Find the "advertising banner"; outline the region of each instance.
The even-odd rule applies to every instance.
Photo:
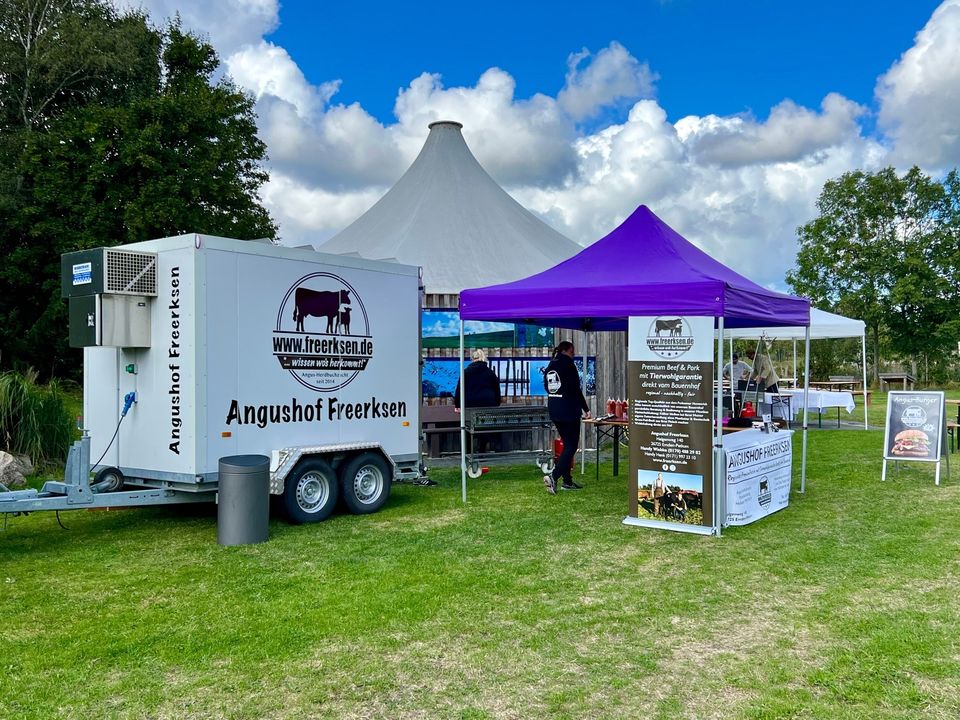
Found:
[[[724,438],[724,463],[726,478],[726,516],[725,525],[746,525],[781,509],[788,505],[791,485],[792,469],[792,431],[765,433],[759,430],[751,431],[732,433]]]
[[[906,460],[938,462],[941,454],[942,433],[944,426],[944,393],[935,391],[891,391],[888,396],[888,401],[885,428],[884,460]]]
[[[710,317],[666,317],[630,317],[628,325],[628,383],[631,486],[629,509],[630,517],[713,527],[712,494],[713,470],[712,447],[713,415],[714,319]]]

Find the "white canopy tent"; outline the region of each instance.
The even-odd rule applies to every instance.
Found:
[[[862,355],[862,378],[864,394],[864,428],[868,430],[867,407],[866,346],[866,333],[864,321],[843,316],[811,307],[810,312],[810,339],[860,338]],[[793,362],[794,374],[796,378],[797,358],[797,340],[804,339],[804,327],[767,327],[765,328],[739,328],[730,332],[731,352],[733,338],[748,340],[756,340],[763,338],[781,340],[793,340]],[[809,386],[808,378],[805,377],[805,387]]]

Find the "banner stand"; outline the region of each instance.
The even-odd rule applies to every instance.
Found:
[[[934,477],[936,486],[940,486],[941,458],[945,460],[948,479],[950,475],[949,454],[946,449],[946,420],[944,412],[944,393],[940,391],[890,391],[888,399],[885,427],[881,483],[886,481],[888,460],[894,462],[899,473],[899,462],[931,462],[935,464]]]

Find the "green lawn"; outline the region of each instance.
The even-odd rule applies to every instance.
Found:
[[[66,531],[47,513],[12,519],[0,537],[0,718],[801,718],[960,718],[960,476],[935,488],[929,466],[907,465],[880,484],[880,431],[811,431],[807,494],[793,496],[789,508],[750,526],[728,529],[719,540],[622,526],[627,501],[626,480],[605,465],[598,484],[589,465],[584,491],[547,496],[534,467],[498,468],[471,484],[469,505],[460,504],[459,471],[433,471],[439,487],[397,486],[385,511],[369,517],[339,515],[320,525],[295,527],[272,521],[270,542],[241,548],[219,548],[213,508],[155,509],[61,514]]]

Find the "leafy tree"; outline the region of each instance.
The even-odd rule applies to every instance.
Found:
[[[786,278],[795,292],[809,296],[815,304],[863,319],[868,326],[874,361],[873,373],[875,380],[881,363],[881,339],[888,338],[892,352],[915,361],[918,356],[942,356],[956,339],[958,300],[954,289],[958,278],[958,184],[955,170],[941,184],[914,167],[901,177],[891,167],[872,174],[856,170],[826,183],[817,202],[819,217],[798,229],[800,245],[795,268]]]
[[[4,113],[5,130],[0,137],[0,229],[0,286],[0,363],[33,365],[45,375],[76,374],[80,355],[66,347],[66,304],[59,297],[60,254],[77,249],[113,245],[190,232],[199,232],[240,238],[275,237],[277,229],[256,196],[267,176],[261,167],[266,146],[257,138],[253,101],[226,79],[212,81],[220,62],[211,47],[173,24],[162,32],[150,29],[140,14],[119,16],[103,3],[61,1],[53,4],[63,16],[59,25],[46,24],[47,32],[59,32],[60,26],[90,33],[78,40],[79,49],[69,57],[79,63],[86,47],[111,48],[110,63],[95,52],[83,62],[98,68],[81,83],[60,83],[70,91],[35,90],[29,107],[43,110],[24,125],[22,112]],[[98,21],[76,26],[77,20],[91,13]],[[18,6],[44,5],[36,0],[15,0]],[[140,68],[136,77],[128,84],[130,67]],[[125,68],[112,74],[113,60]],[[2,97],[17,95],[4,88]]]

